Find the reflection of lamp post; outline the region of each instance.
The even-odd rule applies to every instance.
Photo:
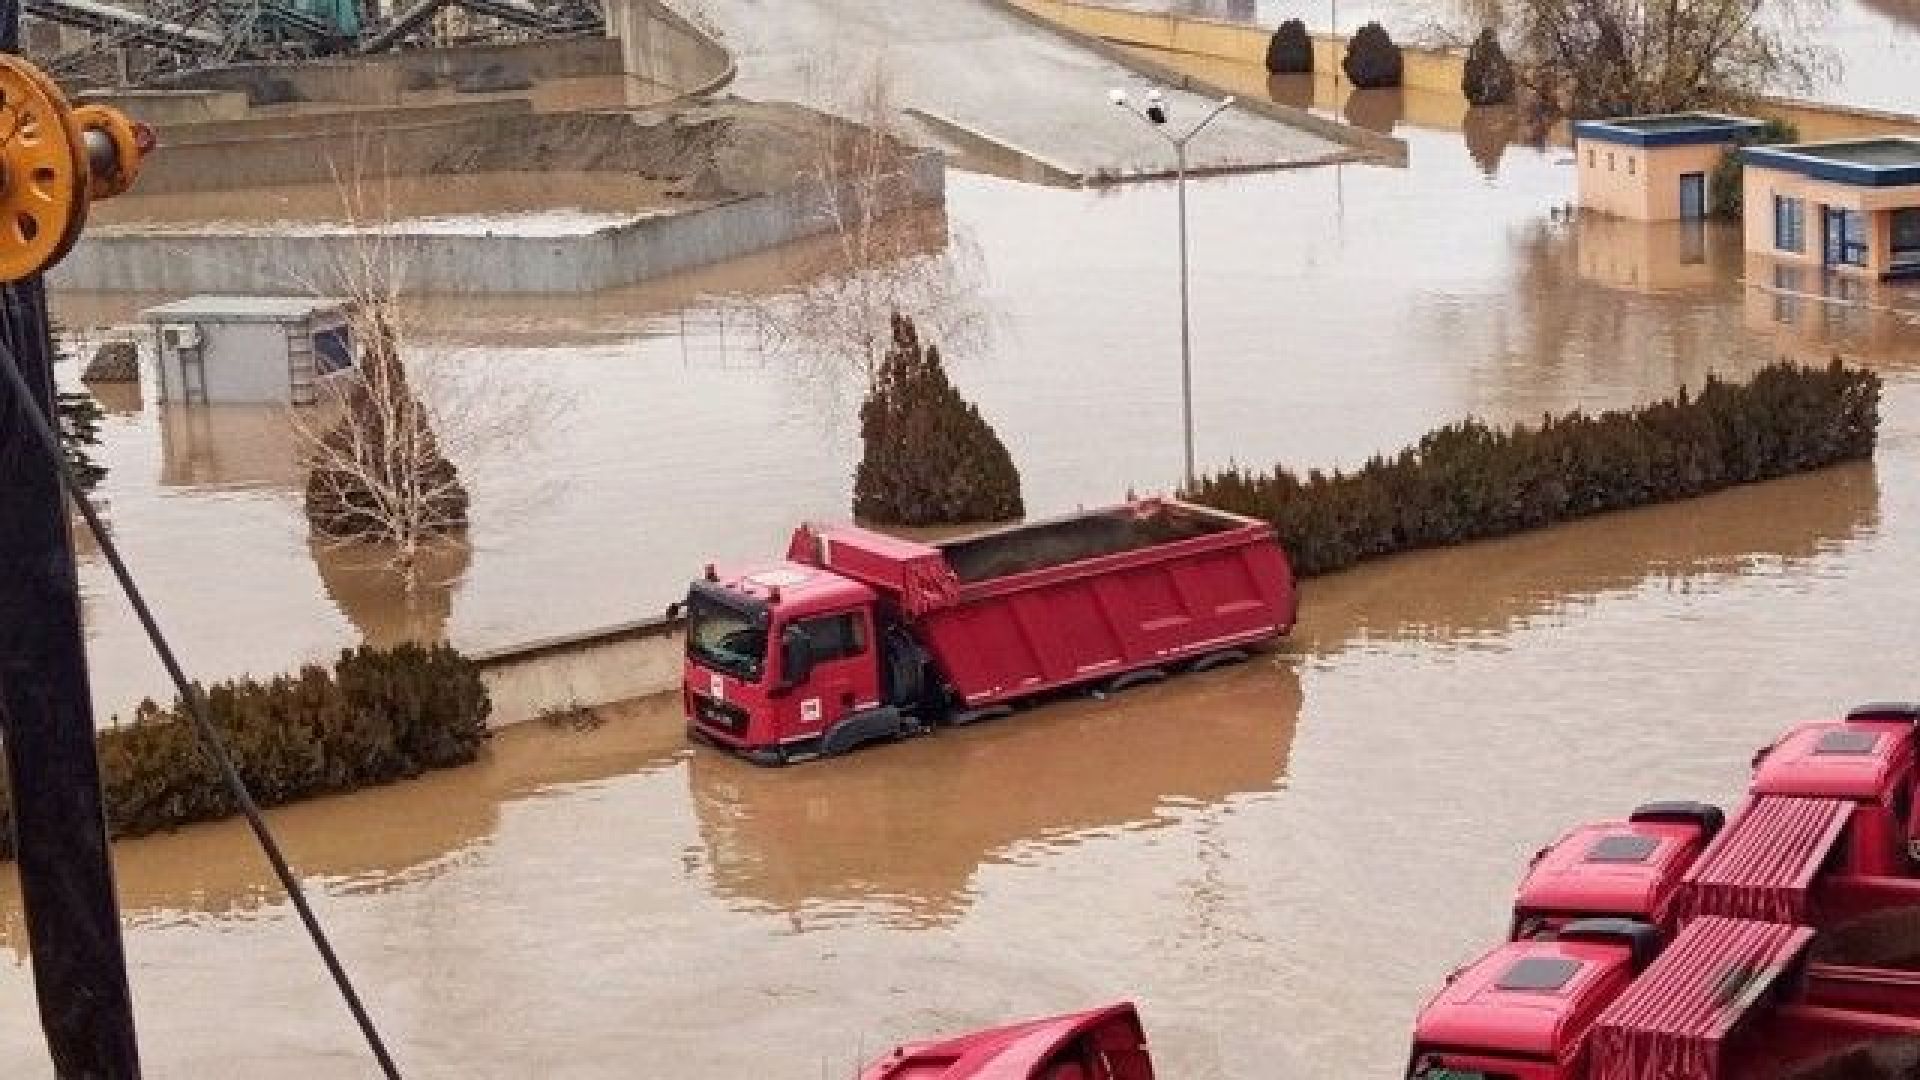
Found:
[[[1186,196],[1187,157],[1186,148],[1189,141],[1234,103],[1234,98],[1229,96],[1216,103],[1209,112],[1183,134],[1172,135],[1164,128],[1170,116],[1162,91],[1156,87],[1148,91],[1144,109],[1134,106],[1125,90],[1116,88],[1110,92],[1110,98],[1115,105],[1136,114],[1174,147],[1176,155],[1178,202],[1181,323],[1181,368],[1185,461],[1184,482],[1190,492],[1195,480],[1191,382],[1190,317]]]

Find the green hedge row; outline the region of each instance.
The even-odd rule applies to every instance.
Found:
[[[1375,457],[1353,472],[1311,470],[1304,479],[1281,467],[1265,473],[1235,467],[1200,478],[1185,499],[1272,522],[1300,576],[1330,572],[1396,552],[1498,536],[1597,513],[1688,497],[1872,455],[1877,433],[1880,378],[1872,372],[1846,369],[1836,360],[1825,369],[1781,363],[1763,369],[1744,385],[1710,379],[1696,396],[1685,392],[1637,410],[1547,416],[1539,426],[1496,429],[1473,419],[1441,428],[1391,457]]]
[[[331,670],[313,666],[264,682],[248,679],[211,686],[204,694],[211,722],[218,729],[257,803],[271,805],[388,782],[472,761],[485,739],[491,705],[475,664],[448,646],[404,645],[384,650],[365,647],[343,652]],[[203,753],[180,703],[164,709],[149,701],[141,704],[130,724],[116,723],[96,736],[109,831],[116,837],[139,835],[232,815],[237,809],[217,769]],[[4,775],[0,775],[0,855],[12,855],[13,826]]]

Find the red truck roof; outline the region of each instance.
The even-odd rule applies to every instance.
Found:
[[[1675,905],[1677,917],[1723,916],[1801,924],[1812,920],[1810,890],[1849,821],[1855,804],[1841,799],[1798,798],[1768,795],[1753,797],[1685,875]]]
[[[1537,856],[1520,887],[1515,903],[1516,915],[1627,915],[1661,924],[1685,870],[1709,837],[1698,821],[1668,819],[1630,820],[1594,823],[1571,830]]]
[[[1753,794],[1840,798],[1858,801],[1877,800],[1912,767],[1914,751],[1912,722],[1857,710],[1847,721],[1809,723],[1796,727],[1764,751],[1757,761],[1750,789]]]
[[[715,568],[711,579],[730,591],[778,606],[792,614],[803,615],[817,611],[864,605],[872,600],[872,590],[856,581],[803,564],[788,561],[778,563]]]
[[[861,1080],[1155,1080],[1142,1026],[1133,1003],[1121,1003],[1093,1010],[978,1031],[956,1037],[900,1046],[859,1074]]]
[[[1556,1060],[1580,1037],[1605,1000],[1632,974],[1633,958],[1631,950],[1614,941],[1537,939],[1503,944],[1454,974],[1421,1012],[1415,1030],[1415,1045],[1424,1050],[1459,1048],[1544,1060]]]
[[[1590,1080],[1665,1080],[1672,1077],[1719,1080],[1728,1037],[1803,951],[1815,932],[1808,927],[1708,917],[1691,922],[1633,984],[1600,1015],[1592,1033]]]

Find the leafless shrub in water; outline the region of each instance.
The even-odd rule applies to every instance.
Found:
[[[329,248],[316,277],[295,276],[312,295],[343,300],[356,357],[356,367],[329,380],[317,406],[289,414],[308,473],[307,508],[317,544],[336,546],[352,545],[380,554],[395,572],[397,586],[408,595],[419,589],[421,565],[443,548],[465,545],[469,498],[459,470],[498,457],[524,458],[561,414],[563,402],[543,383],[507,380],[500,369],[421,358],[411,344],[411,321],[404,297],[410,243],[395,233],[391,185],[370,182],[361,167],[344,174],[335,167],[336,184],[341,196],[345,242]]]
[[[859,68],[827,62],[814,75],[823,85],[852,87],[839,95],[822,95],[833,102],[832,111],[854,122],[822,124],[817,150],[804,175],[824,227],[826,243],[806,245],[793,272],[802,285],[796,292],[754,303],[768,343],[775,350],[800,352],[856,373],[869,386],[891,344],[893,316],[910,317],[930,340],[939,340],[950,354],[964,354],[985,340],[987,321],[981,299],[981,265],[977,247],[949,227],[942,209],[917,202],[911,169],[917,150],[903,136],[898,120],[894,81],[884,58],[873,58]]]

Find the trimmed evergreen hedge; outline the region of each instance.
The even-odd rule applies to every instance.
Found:
[[[472,762],[486,737],[491,704],[475,664],[450,647],[406,644],[392,649],[361,648],[343,652],[331,671],[314,665],[264,682],[248,679],[214,685],[204,691],[209,718],[219,732],[257,803],[267,806],[409,778],[426,771]],[[147,700],[127,725],[116,723],[96,736],[109,832],[114,837],[135,836],[228,816],[238,810],[217,769],[202,753],[192,725],[178,701],[166,710]],[[0,856],[11,857],[14,837],[5,777],[0,773]]]
[[[1375,456],[1354,472],[1311,470],[1304,480],[1283,467],[1265,473],[1235,467],[1203,477],[1183,498],[1272,522],[1299,576],[1336,571],[1382,555],[1498,536],[1608,511],[1689,497],[1872,455],[1877,434],[1880,379],[1874,372],[1848,369],[1837,360],[1824,369],[1781,362],[1759,371],[1748,384],[1730,384],[1711,377],[1696,396],[1685,392],[1637,410],[1546,416],[1539,427],[1494,428],[1472,419],[1436,430],[1392,457]]]

